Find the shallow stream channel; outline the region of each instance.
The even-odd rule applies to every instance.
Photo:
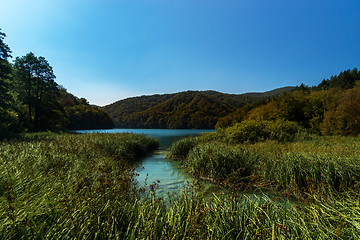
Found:
[[[147,187],[155,183],[156,183],[157,193],[161,195],[176,192],[184,188],[185,186],[193,181],[193,177],[182,168],[179,162],[165,158],[166,153],[173,143],[178,140],[185,137],[190,136],[198,135],[205,132],[213,132],[214,130],[184,129],[108,129],[106,130],[99,130],[79,131],[82,132],[96,132],[119,133],[126,132],[138,134],[144,134],[155,138],[159,140],[160,144],[159,150],[148,156],[138,160],[136,170],[137,175],[136,180],[138,181],[139,187]],[[206,185],[204,190],[207,191],[212,186]]]

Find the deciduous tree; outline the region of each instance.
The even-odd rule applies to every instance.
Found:
[[[27,107],[27,112],[29,124],[29,129],[35,131],[49,129],[53,129],[55,126],[60,127],[56,121],[61,116],[63,111],[61,106],[58,101],[59,88],[55,80],[55,76],[51,67],[47,60],[43,57],[37,57],[32,53],[30,53],[25,56],[16,58],[14,66],[15,70],[15,74],[18,86],[19,94],[21,100]]]
[[[4,33],[0,32],[0,137],[9,132],[13,128],[17,121],[17,115],[13,108],[14,102],[13,96],[10,94],[11,86],[11,77],[12,67],[8,60],[11,56],[10,53],[11,53],[10,49],[7,44],[3,41],[6,36]]]

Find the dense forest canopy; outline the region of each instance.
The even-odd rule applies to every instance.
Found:
[[[0,137],[7,136],[8,134],[26,131],[60,130],[77,129],[112,128],[113,122],[106,112],[99,108],[94,106],[90,106],[86,99],[80,99],[67,92],[66,89],[58,85],[55,81],[56,77],[51,66],[44,57],[39,57],[31,52],[21,57],[16,57],[14,64],[10,64],[11,52],[9,47],[4,41],[6,35],[0,31],[0,132]]]
[[[213,129],[219,118],[223,117],[247,104],[263,101],[271,96],[275,96],[293,89],[293,87],[286,87],[263,93],[233,94],[226,94],[214,91],[190,91],[171,94],[146,96],[131,98],[119,101],[104,107],[104,109],[113,119],[116,127],[129,128],[184,128]]]
[[[315,133],[319,133],[329,135],[333,134],[350,135],[360,135],[360,72],[355,68],[341,72],[339,75],[331,76],[330,79],[324,79],[318,86],[309,87],[303,84],[292,91],[272,98],[261,104],[257,104],[247,105],[224,117],[219,119],[217,123],[217,128],[227,128],[239,122],[250,120],[265,121],[285,120],[296,122],[303,127]]]

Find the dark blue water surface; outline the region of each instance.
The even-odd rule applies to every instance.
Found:
[[[120,133],[126,132],[140,134],[144,134],[156,138],[160,141],[160,150],[151,155],[139,160],[139,167],[135,170],[138,174],[137,179],[139,186],[149,185],[155,182],[157,183],[159,193],[164,193],[177,191],[193,180],[191,176],[182,169],[179,162],[165,158],[166,151],[171,145],[174,142],[184,137],[198,135],[207,132],[213,132],[214,130],[184,129],[108,129],[106,130],[91,130],[77,131],[82,133],[91,132],[97,132]]]
[[[160,149],[166,149],[170,147],[171,147],[172,143],[179,139],[183,138],[187,136],[192,136],[207,132],[214,132],[214,130],[191,129],[107,129],[103,130],[84,130],[76,131],[81,133],[92,132],[99,132],[118,133],[122,133],[126,132],[139,134],[143,134],[157,138],[160,142]]]

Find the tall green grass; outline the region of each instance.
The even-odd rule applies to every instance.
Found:
[[[211,143],[204,143],[196,146],[191,150],[187,158],[185,165],[190,172],[196,175],[220,180],[225,179],[230,179],[243,180],[253,172],[257,159],[256,155],[243,148]]]
[[[165,201],[153,195],[147,198],[126,204],[126,213],[131,220],[124,236],[127,239],[358,239],[360,232],[358,224],[359,210],[359,199],[344,200],[325,203],[316,199],[307,204],[297,204],[284,199],[271,199],[265,195],[214,195],[210,198],[205,198],[200,194],[192,192],[185,192],[171,197]],[[348,193],[345,197],[352,197]]]
[[[129,220],[124,213],[124,205],[132,201],[136,196],[134,189],[134,173],[128,166],[127,162],[131,161],[156,148],[159,143],[155,140],[144,136],[128,134],[47,134],[40,137],[36,135],[26,136],[20,141],[2,142],[0,148],[0,239],[36,239],[111,238],[127,230]]]
[[[210,180],[214,182],[243,189],[256,188],[267,190],[272,190],[272,196],[279,196],[277,201],[256,197],[256,201],[250,201],[252,195],[244,195],[245,201],[239,202],[229,197],[223,198],[225,209],[217,208],[213,215],[208,213],[205,218],[209,217],[209,222],[205,223],[213,229],[220,228],[215,238],[242,239],[360,239],[360,158],[360,138],[340,137],[342,136],[325,137],[304,135],[294,138],[291,142],[281,141],[265,141],[236,144],[228,138],[227,132],[221,131],[211,136],[203,136],[196,138],[184,140],[173,145],[174,149],[181,149],[180,145],[188,145],[190,141],[192,148],[185,148],[185,152],[181,153],[181,160],[185,168],[196,176]],[[229,222],[238,216],[238,210],[246,214],[237,222],[233,225]],[[258,209],[260,205],[261,220],[256,219],[253,209]],[[231,211],[233,204],[239,204],[236,211]],[[171,149],[169,156],[176,155],[177,151]],[[208,204],[217,202],[214,200],[205,204]],[[206,209],[212,208],[207,205]]]
[[[211,197],[204,197],[196,187],[190,187],[185,191],[164,199],[152,192],[140,198],[140,191],[134,184],[134,172],[127,164],[157,147],[157,141],[148,137],[130,134],[43,134],[27,136],[20,140],[0,143],[0,239],[357,239],[360,234],[360,201],[357,185],[357,157],[359,153],[358,139],[326,138],[314,138],[308,141],[287,143],[269,142],[236,146],[223,143],[214,135],[199,137],[189,149],[183,164],[200,164],[192,170],[197,174],[219,179],[251,183],[255,185],[261,182],[275,190],[285,191],[296,185],[301,192],[297,173],[316,178],[320,172],[319,185],[311,185],[314,192],[307,191],[308,196],[303,203],[299,197],[296,201],[280,198],[270,198],[264,194],[215,194]],[[346,177],[350,177],[345,187],[341,185]],[[209,143],[201,142],[204,138],[212,139]],[[341,179],[340,184],[334,183],[334,179]],[[326,187],[321,191],[321,184]]]
[[[340,192],[350,190],[359,190],[360,182],[360,142],[358,138],[349,138],[339,137],[323,138],[314,136],[312,139],[292,142],[269,141],[252,144],[230,144],[225,141],[212,141],[205,143],[200,138],[186,139],[172,145],[176,151],[170,150],[169,156],[178,155],[178,149],[185,149],[181,156],[183,164],[190,172],[197,176],[225,183],[232,183],[236,186],[256,187],[260,186],[292,195],[296,197],[303,197],[307,194],[327,195],[333,192]],[[192,148],[181,148],[180,145],[191,145],[187,142],[191,143]]]
[[[186,137],[188,138],[184,138],[177,141],[171,146],[171,149],[167,155],[167,157],[178,160],[182,160],[186,158],[191,149],[195,147],[198,142],[198,138],[196,137]]]

